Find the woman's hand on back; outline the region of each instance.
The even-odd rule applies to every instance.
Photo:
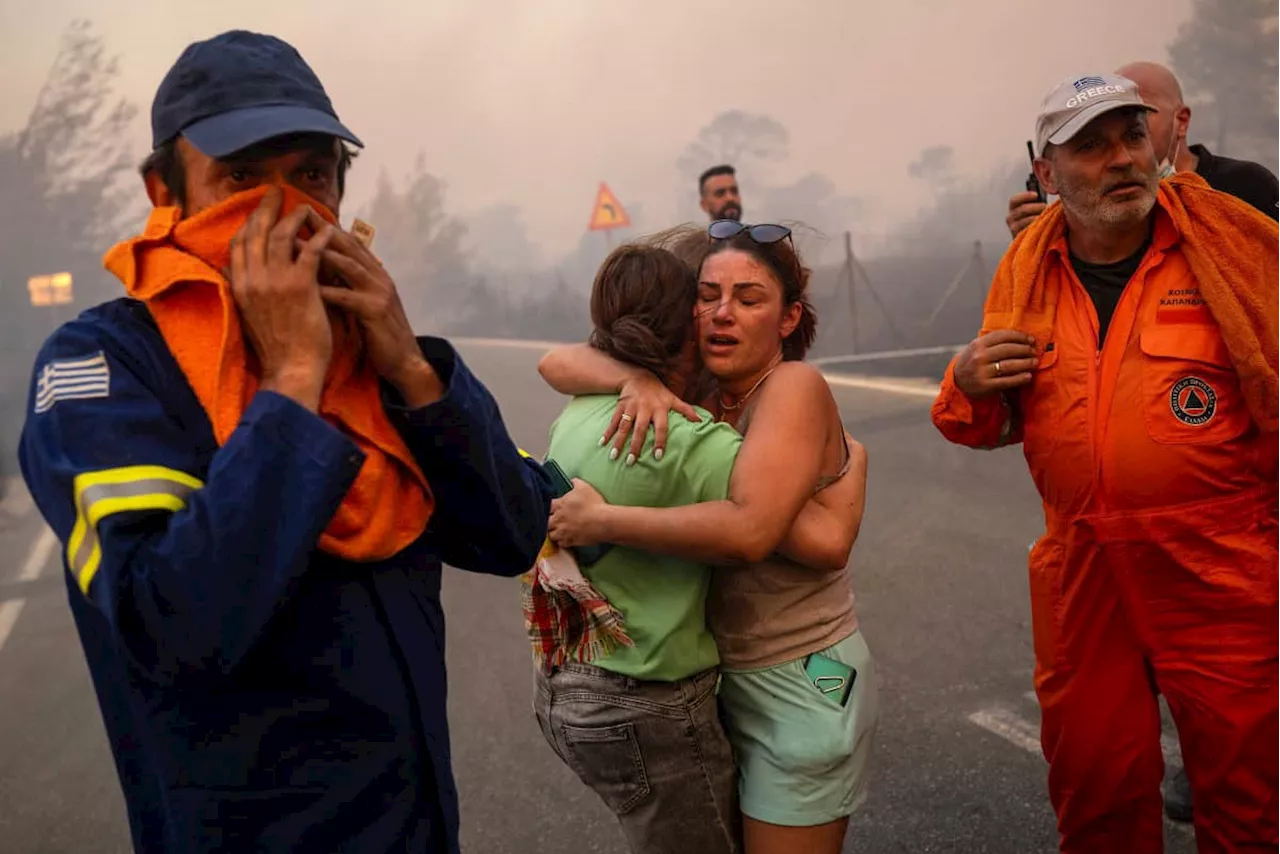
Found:
[[[563,548],[595,545],[605,540],[599,529],[599,511],[608,506],[599,492],[585,481],[574,477],[572,490],[560,498],[552,500],[548,529],[548,535],[555,544]]]
[[[612,441],[610,459],[616,459],[622,455],[630,436],[630,445],[625,462],[630,466],[640,456],[650,425],[655,429],[654,458],[660,460],[664,452],[669,428],[668,412],[676,411],[694,423],[701,420],[693,406],[680,399],[655,376],[647,373],[630,378],[622,384],[619,401],[612,419],[601,440],[601,446]]]

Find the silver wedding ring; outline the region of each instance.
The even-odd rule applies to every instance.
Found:
[[[995,370],[995,374],[997,377],[1002,376],[1002,372],[1001,365],[1000,361],[996,361],[994,364]]]
[[[633,420],[633,416],[629,414],[624,413],[621,417],[621,421],[629,422]]]

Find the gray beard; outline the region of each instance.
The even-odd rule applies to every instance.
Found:
[[[1154,208],[1158,186],[1158,173],[1146,174],[1137,173],[1131,177],[1145,182],[1148,193],[1138,202],[1117,203],[1108,198],[1099,188],[1087,184],[1075,185],[1067,183],[1060,187],[1060,197],[1065,210],[1070,211],[1075,219],[1084,223],[1104,227],[1133,225],[1146,219]]]
[[[1146,196],[1139,202],[1116,204],[1103,197],[1084,200],[1082,205],[1079,199],[1069,198],[1065,195],[1061,196],[1064,208],[1072,213],[1076,220],[1099,226],[1127,226],[1143,221],[1149,216],[1155,205],[1156,199],[1154,193]]]

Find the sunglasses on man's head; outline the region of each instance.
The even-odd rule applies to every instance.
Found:
[[[715,240],[726,240],[731,239],[746,231],[753,241],[759,244],[770,244],[778,242],[791,236],[791,230],[785,226],[774,224],[766,224],[746,225],[734,220],[721,219],[711,223],[708,229],[709,236]]]

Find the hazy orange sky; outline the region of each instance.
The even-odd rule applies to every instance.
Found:
[[[521,206],[531,235],[548,259],[573,247],[582,235],[598,181],[606,180],[624,204],[643,206],[642,229],[665,226],[695,191],[678,180],[675,162],[685,144],[717,113],[731,107],[775,117],[791,131],[791,157],[762,176],[780,183],[817,170],[869,205],[867,229],[883,230],[924,203],[929,189],[907,175],[906,167],[926,145],[951,144],[960,171],[978,174],[1022,154],[1041,95],[1067,74],[1108,71],[1130,59],[1165,59],[1165,48],[1189,12],[1189,0],[1080,0],[1072,4],[1005,0],[892,0],[888,2],[724,2],[543,0],[470,2],[347,2],[269,3],[233,0],[187,6],[144,0],[23,2],[0,0],[0,76],[7,82],[0,108],[0,132],[22,125],[63,31],[72,18],[88,17],[121,63],[120,91],[139,103],[138,152],[141,157],[150,138],[145,118],[156,86],[185,44],[236,27],[272,33],[292,42],[320,75],[341,117],[368,145],[351,179],[351,204],[367,198],[380,167],[402,175],[421,151],[431,172],[448,181],[450,212],[463,215],[504,201]]]

